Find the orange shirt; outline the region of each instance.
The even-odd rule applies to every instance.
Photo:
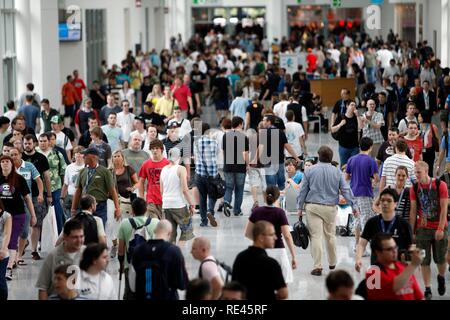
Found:
[[[78,99],[77,98],[78,96],[75,87],[70,83],[65,83],[62,88],[62,100],[64,105],[66,106],[70,106],[75,104]]]

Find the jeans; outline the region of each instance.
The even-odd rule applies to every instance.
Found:
[[[350,157],[351,157],[358,154],[359,153],[359,149],[358,147],[352,148],[345,148],[341,146],[339,146],[340,168],[341,167],[342,169],[342,166],[346,165]]]
[[[52,192],[52,200],[55,211],[56,219],[57,224],[58,234],[60,234],[63,228],[65,222],[64,219],[64,211],[61,205],[60,196],[61,198],[61,189]]]
[[[202,176],[196,175],[195,183],[198,189],[200,196],[200,210],[201,220],[204,225],[208,222],[207,215],[208,212],[214,215],[214,210],[216,202],[217,199],[213,199],[212,197],[208,195],[208,187],[207,189],[208,180],[206,176]]]
[[[102,219],[104,228],[106,229],[107,217],[107,201],[97,202],[96,210],[94,214],[94,216],[100,217]]]
[[[270,186],[278,186],[279,190],[281,191],[285,189],[285,181],[286,183],[285,174],[285,168],[284,163],[280,163],[280,164],[271,165],[271,167],[267,169],[266,170],[266,183],[267,187]]]
[[[373,66],[372,68],[366,68],[367,80],[368,83],[376,83],[376,70]]]
[[[241,204],[242,206],[244,187],[245,183],[246,173],[240,173],[224,172],[225,182],[226,186],[226,190],[224,198],[224,201],[229,204],[231,203],[233,190],[235,191],[235,196],[233,210],[234,214],[239,214],[241,211]]]
[[[0,301],[6,301],[8,297],[8,291],[6,278],[6,272],[9,259],[9,257],[0,260]]]

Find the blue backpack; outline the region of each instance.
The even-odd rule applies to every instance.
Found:
[[[148,232],[146,227],[151,223],[151,218],[147,218],[146,222],[141,226],[138,227],[134,219],[130,218],[128,219],[133,229],[130,239],[128,243],[127,258],[128,263],[131,263],[134,251],[137,247],[143,243],[147,242],[151,238]]]

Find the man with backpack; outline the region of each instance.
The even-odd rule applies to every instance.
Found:
[[[425,250],[425,257],[422,263],[422,274],[425,286],[425,297],[428,301],[432,298],[431,285],[431,254],[433,251],[433,260],[437,265],[439,273],[437,277],[439,295],[444,296],[446,289],[445,282],[446,260],[446,256],[448,244],[448,223],[447,219],[448,197],[448,191],[446,183],[442,181],[430,178],[428,175],[428,163],[419,160],[415,165],[415,170],[417,181],[410,190],[410,198],[411,202],[410,213],[410,224],[415,234],[416,243],[418,248]]]
[[[202,237],[196,237],[193,242],[191,253],[194,259],[200,261],[199,274],[199,278],[207,280],[210,284],[212,289],[212,300],[217,300],[221,295],[222,289],[224,285],[224,280],[222,277],[219,263],[211,254],[211,244],[208,238]]]
[[[87,245],[95,243],[101,243],[106,244],[106,234],[103,225],[102,219],[93,215],[96,210],[96,206],[97,204],[95,198],[91,195],[88,194],[83,196],[80,201],[81,211],[76,214],[72,219],[81,222],[83,226],[84,230],[84,244]]]
[[[154,232],[159,220],[155,218],[150,218],[146,217],[147,206],[145,200],[137,197],[131,204],[133,217],[122,221],[120,225],[117,237],[119,241],[118,254],[118,258],[120,265],[120,273],[125,273],[125,287],[124,300],[133,300],[133,294],[130,290],[128,275],[129,266],[134,250],[140,242],[144,242],[154,238]]]
[[[179,300],[178,290],[186,290],[189,279],[186,269],[183,255],[180,248],[170,243],[169,241],[172,231],[172,226],[170,222],[166,220],[162,220],[158,224],[155,230],[155,235],[154,239],[148,241],[137,247],[134,251],[130,268],[129,279],[130,288],[136,295],[137,300]]]

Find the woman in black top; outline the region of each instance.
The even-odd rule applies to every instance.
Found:
[[[348,106],[345,114],[341,116],[342,115],[337,116],[341,118],[341,122],[335,121],[339,124],[334,125],[331,129],[332,133],[339,132],[338,142],[339,140],[339,151],[340,163],[341,167],[347,164],[349,158],[359,153],[359,131],[363,128],[363,123],[360,117],[356,108],[356,103],[353,101],[351,101]]]
[[[9,212],[12,217],[12,227],[11,236],[8,248],[10,252],[10,257],[7,270],[7,279],[12,280],[12,270],[13,266],[16,262],[19,236],[25,226],[26,214],[24,205],[26,204],[31,215],[30,226],[34,226],[36,223],[36,217],[29,189],[26,180],[14,170],[13,161],[9,156],[4,155],[0,157],[1,172],[0,177],[0,199],[3,203],[5,211]]]

